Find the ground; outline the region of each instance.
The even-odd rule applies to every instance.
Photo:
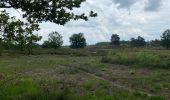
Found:
[[[90,50],[74,50],[70,53],[64,53],[58,52],[52,53],[44,53],[45,51],[41,54],[31,55],[11,54],[5,53],[0,57],[0,100],[168,100],[170,97],[170,70],[166,68],[158,68],[136,67],[128,65],[112,63],[106,63],[102,62],[103,57],[107,56],[107,54],[110,50],[103,49],[98,51]],[[167,55],[170,51],[166,51]],[[67,50],[63,51],[66,52]]]

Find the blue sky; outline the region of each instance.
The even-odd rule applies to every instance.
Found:
[[[149,40],[157,38],[160,38],[161,33],[165,30],[170,28],[170,0],[86,0],[86,2],[82,3],[81,8],[79,9],[75,9],[75,13],[87,12],[87,13],[92,10],[98,13],[98,17],[94,18],[90,18],[89,21],[85,21],[81,20],[77,21],[72,21],[68,22],[65,26],[62,26],[51,23],[44,23],[40,24],[40,26],[41,30],[37,33],[42,36],[44,37],[40,43],[41,43],[45,40],[47,40],[47,37],[49,33],[53,31],[57,31],[62,34],[64,42],[64,45],[69,45],[69,38],[72,34],[81,32],[84,33],[88,44],[94,44],[98,42],[107,41],[109,41],[112,34],[119,34],[121,39],[124,40],[128,40],[133,37],[142,36]],[[21,18],[21,16],[18,12],[22,13],[22,12],[14,10],[15,9],[8,9],[8,13],[9,12],[13,15],[18,16],[16,17]]]

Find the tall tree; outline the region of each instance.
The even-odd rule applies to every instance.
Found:
[[[54,49],[61,47],[63,43],[62,37],[61,34],[60,34],[57,32],[53,32],[49,34],[49,36],[48,41],[44,41],[43,45],[41,45],[45,48],[56,48]]]
[[[80,34],[73,34],[70,38],[70,40],[71,46],[69,47],[74,48],[82,48],[86,47],[86,40],[83,33],[78,33]]]
[[[168,29],[162,34],[161,38],[161,42],[162,46],[166,47],[166,49],[169,49],[170,47],[170,30]]]
[[[119,46],[120,44],[120,39],[119,35],[115,34],[114,33],[111,37],[111,45],[115,46]]]
[[[1,0],[0,3],[0,8],[9,8],[20,9],[24,12],[23,17],[28,18],[26,19],[30,22],[36,22],[49,21],[57,24],[64,25],[64,24],[72,19],[74,20],[83,19],[87,21],[88,19],[88,17],[93,17],[97,16],[97,13],[95,13],[92,11],[87,15],[84,13],[83,13],[79,15],[75,14],[72,10],[75,8],[80,8],[81,3],[87,1],[85,0]]]

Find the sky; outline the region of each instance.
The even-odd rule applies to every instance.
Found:
[[[41,23],[40,26],[41,30],[37,32],[39,35],[43,36],[43,39],[38,43],[44,43],[42,42],[48,39],[48,34],[51,32],[56,31],[60,33],[63,37],[64,43],[64,45],[69,45],[69,38],[72,34],[77,33],[84,33],[87,43],[88,44],[94,44],[98,42],[106,42],[110,41],[110,38],[112,34],[117,34],[120,36],[121,40],[128,40],[133,37],[136,38],[137,36],[141,36],[145,38],[147,40],[151,40],[156,38],[159,39],[161,34],[165,31],[165,30],[170,28],[170,0],[86,0],[86,2],[82,3],[81,8],[73,10],[78,14],[83,12],[87,13],[92,10],[98,13],[98,17],[93,18],[89,18],[89,21],[77,20],[79,21],[72,21],[68,22],[65,26],[57,25],[53,23],[48,22],[46,23]],[[13,9],[8,9],[8,10],[11,14],[20,18],[22,17],[21,12]]]

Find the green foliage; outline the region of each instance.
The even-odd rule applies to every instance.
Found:
[[[0,26],[1,29],[0,30],[1,32],[4,31],[5,26],[8,24],[8,19],[9,21],[10,17],[8,13],[5,12],[7,11],[1,11],[0,14],[0,24],[1,28]],[[11,19],[13,19],[12,16]]]
[[[56,48],[54,49],[61,47],[63,43],[62,37],[61,34],[60,34],[57,32],[53,32],[49,34],[49,36],[48,41],[44,41],[43,45],[41,46],[44,48]]]
[[[13,17],[9,17],[9,14],[4,11],[1,11],[0,18],[0,20],[4,20],[0,22],[1,24],[1,37],[0,35],[2,42],[3,40],[3,44],[4,42],[8,48],[9,47],[13,45],[19,45],[19,46],[22,52],[24,49],[28,51],[29,55],[32,52],[33,44],[41,39],[41,37],[37,35],[36,35],[32,32],[38,31],[39,29],[39,25],[36,23],[32,23],[24,22],[20,20],[17,20]]]
[[[39,36],[38,35],[33,33],[34,31],[38,31],[39,29],[39,25],[37,24],[24,23],[20,21],[19,22],[19,23],[23,23],[24,24],[19,24],[18,27],[19,30],[15,30],[17,31],[17,35],[16,33],[15,38],[17,45],[19,45],[21,51],[25,51],[24,50],[28,51],[29,54],[33,53],[32,52],[32,48],[35,46],[33,45],[43,37]]]
[[[33,51],[32,50],[34,46],[34,45],[37,41],[41,40],[42,37],[37,35],[31,34],[27,36],[26,39],[27,40],[26,43],[27,41],[26,46],[27,51],[28,49],[28,54],[32,54]]]
[[[1,45],[2,45],[3,50],[14,50],[20,47],[17,46],[17,45],[11,42],[8,42],[2,41]]]
[[[28,97],[33,95],[37,95],[38,91],[39,93],[38,86],[35,84],[34,84],[32,79],[29,79],[23,78],[19,80],[17,80],[17,81],[13,83],[7,84],[2,88],[2,85],[0,88],[1,89],[0,92],[0,98],[3,100],[11,100],[9,99],[16,100],[20,100],[24,99],[24,100]]]
[[[8,24],[8,20],[10,19],[9,14],[4,11],[0,11],[0,56],[2,51],[3,46],[2,42],[3,44],[3,38],[5,34],[5,28],[6,28]],[[12,19],[12,18],[11,17],[11,19]]]
[[[120,44],[120,39],[119,35],[115,34],[114,33],[111,37],[111,44],[114,46],[119,46]]]
[[[0,3],[0,8],[9,8],[20,9],[24,12],[23,17],[26,17],[29,22],[37,22],[48,21],[53,22],[57,24],[64,25],[64,24],[72,19],[76,20],[81,19],[88,20],[88,17],[94,17],[98,15],[92,11],[88,14],[90,15],[85,15],[85,13],[83,13],[79,15],[73,13],[72,10],[75,8],[79,8],[83,1],[84,2],[87,0],[1,0]]]
[[[166,49],[169,49],[170,47],[170,30],[168,29],[162,34],[161,38],[161,42],[162,46],[166,47]]]
[[[74,48],[82,48],[86,47],[86,40],[83,33],[78,33],[80,34],[73,34],[70,38],[70,40],[71,46],[69,47]]]
[[[121,51],[113,51],[108,54],[108,56],[102,58],[102,62],[107,63],[119,64],[126,65],[141,67],[150,68],[169,68],[170,62],[169,64],[168,58],[169,60],[170,56],[166,57],[163,56],[165,55],[161,55],[150,52],[131,52],[123,51],[119,50]],[[163,59],[164,57],[164,61]]]
[[[146,45],[145,39],[142,37],[138,36],[137,39],[133,38],[131,38],[131,45],[134,47],[141,47]]]

